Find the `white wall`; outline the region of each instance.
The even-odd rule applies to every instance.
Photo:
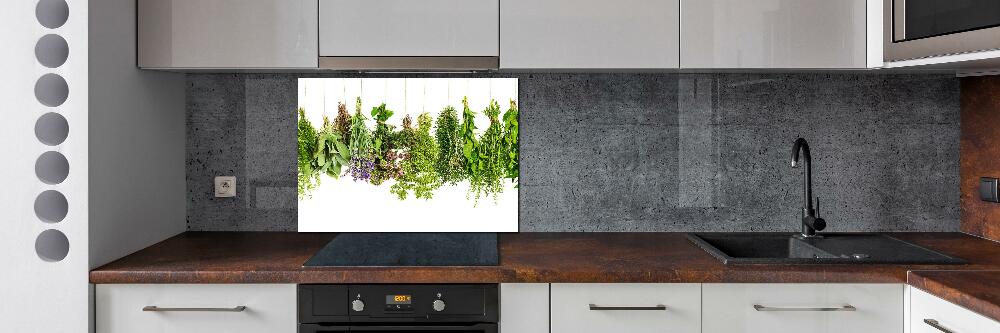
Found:
[[[35,16],[38,0],[5,2],[0,15],[0,43],[5,49],[0,55],[0,120],[0,187],[0,220],[4,231],[0,235],[0,328],[0,332],[85,332],[91,329],[91,289],[87,278],[90,269],[185,230],[184,185],[184,106],[183,75],[141,72],[135,69],[134,2],[110,0],[66,0],[69,18],[61,25],[45,28]],[[46,68],[35,56],[36,41],[50,33],[65,38],[69,53],[64,63]],[[69,90],[65,102],[46,106],[35,98],[35,82],[46,73],[64,77]],[[36,198],[44,191],[58,191],[67,199],[65,218],[47,223],[35,212]],[[46,112],[64,116],[69,129],[65,141],[44,143],[35,134],[36,123]],[[44,182],[36,173],[36,160],[46,151],[64,155],[69,166],[64,180]],[[42,232],[51,229],[66,236],[68,247],[65,257],[43,259],[36,251],[36,240]]]
[[[87,85],[88,66],[87,21],[88,9],[86,0],[67,0],[70,15],[64,24],[53,29],[43,27],[35,17],[36,1],[4,1],[0,16],[0,74],[0,185],[0,304],[0,332],[86,332],[88,325],[88,207],[87,203],[88,103]],[[69,52],[66,62],[54,68],[42,66],[34,55],[35,43],[45,34],[58,34],[67,41]],[[35,99],[34,88],[37,79],[48,72],[65,78],[69,93],[65,102],[53,107],[45,106]],[[35,137],[34,127],[39,117],[49,111],[64,116],[69,126],[69,134],[65,141],[53,146],[46,145]],[[47,190],[59,191],[67,198],[68,206],[66,217],[57,223],[42,222],[33,209],[37,194]],[[47,185],[36,176],[35,167],[36,159],[47,150],[65,155],[69,168],[65,180]],[[36,238],[46,229],[58,230],[68,238],[68,254],[59,261],[44,261],[35,251]]]
[[[186,227],[185,146],[185,106],[183,74],[138,70],[136,64],[135,1],[105,0],[90,0],[90,122],[90,260],[91,269],[102,265],[184,231]]]

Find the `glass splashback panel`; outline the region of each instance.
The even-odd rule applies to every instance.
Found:
[[[516,232],[518,227],[519,132],[518,83],[516,78],[301,78],[298,83],[298,231],[303,232]]]

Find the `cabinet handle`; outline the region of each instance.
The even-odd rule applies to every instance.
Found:
[[[940,325],[940,324],[937,320],[933,319],[924,319],[923,322],[928,325],[942,332],[949,333],[955,333],[955,332],[948,329]]]
[[[600,306],[593,304],[589,304],[589,309],[595,311],[607,311],[636,310],[642,311],[653,310],[667,310],[667,307],[665,305],[645,306]]]
[[[142,311],[151,312],[242,312],[246,310],[247,306],[238,306],[230,308],[169,308],[154,306],[146,306],[142,308]]]
[[[846,305],[839,307],[770,307],[757,304],[753,306],[756,311],[774,311],[778,312],[801,311],[811,312],[834,311],[855,311],[857,310],[854,306],[850,305]]]

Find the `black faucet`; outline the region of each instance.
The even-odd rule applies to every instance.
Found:
[[[810,151],[808,144],[804,138],[798,138],[794,143],[793,147],[791,164],[793,168],[798,168],[800,164],[799,162],[800,150],[803,155],[803,161],[805,168],[803,175],[803,197],[804,201],[802,209],[802,229],[801,236],[806,238],[813,237],[818,237],[815,232],[825,229],[826,225],[825,220],[819,217],[813,207],[812,200],[811,158]],[[817,199],[817,207],[818,205],[818,197]]]

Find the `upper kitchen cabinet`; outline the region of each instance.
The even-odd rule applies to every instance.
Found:
[[[499,60],[499,34],[500,0],[319,0],[320,23],[319,32],[320,68],[352,70],[386,69],[390,70],[425,69],[497,69]]]
[[[503,0],[500,16],[500,33],[501,69],[674,69],[678,68],[679,40],[679,0]]]
[[[317,68],[317,41],[318,23],[317,0],[138,0],[138,50],[139,68],[181,69],[272,68]]]
[[[881,67],[881,1],[851,0],[681,0],[681,67],[696,69],[814,68],[819,69]],[[869,47],[876,54],[868,54]],[[871,16],[875,22],[868,22]]]

